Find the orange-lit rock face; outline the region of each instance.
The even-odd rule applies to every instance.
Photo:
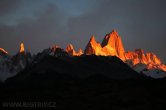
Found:
[[[133,52],[126,52],[125,55],[126,60],[131,60],[132,62],[132,64],[133,66],[141,63],[142,64],[143,64],[147,65],[147,69],[159,69],[165,71],[166,71],[166,66],[163,64],[162,64],[160,60],[155,54],[151,53],[146,53],[146,54],[142,51],[144,50],[138,49],[137,49]]]
[[[139,63],[146,64],[151,64],[160,65],[161,63],[160,59],[154,54],[152,53],[146,53],[146,54],[142,51],[144,50],[138,49],[137,49],[133,52],[126,52],[125,55],[126,60],[132,60],[134,66],[135,65]]]
[[[69,44],[66,49],[66,52],[71,55],[75,55],[75,51],[72,45],[73,44]]]
[[[83,54],[83,50],[81,49],[79,49],[78,53],[78,57],[79,56]]]
[[[86,45],[85,54],[87,55],[96,54],[94,55],[110,56],[116,56],[122,59],[123,60],[125,60],[124,53],[125,51],[120,37],[119,37],[117,32],[113,30],[112,32],[106,35],[102,43],[102,44],[96,42],[96,41],[94,37],[95,36],[92,36],[87,46]]]
[[[126,52],[125,55],[125,59],[128,60],[132,60],[133,65],[135,65],[139,63],[145,64],[149,64],[148,63],[147,59],[142,49],[137,49],[133,52]]]
[[[166,65],[162,64],[158,65],[154,64],[148,64],[147,67],[147,69],[151,70],[152,69],[159,69],[166,72]]]
[[[124,53],[125,51],[120,37],[116,31],[114,29],[112,32],[106,35],[102,43],[103,50],[106,54],[107,55],[117,56],[118,57],[124,61],[125,60]]]
[[[154,54],[152,53],[148,53],[147,52],[146,57],[148,61],[148,63],[150,63],[160,65],[161,63],[160,59]]]
[[[132,65],[136,65],[136,64],[140,63],[138,56],[139,55],[134,52],[128,51],[130,52],[126,52],[125,55],[125,59],[128,60],[132,60]]]
[[[20,53],[24,53],[25,51],[24,44],[22,42],[20,45]]]
[[[166,72],[166,65],[162,64],[158,66],[160,67],[159,68],[164,71]]]
[[[81,48],[77,54],[77,51],[76,53],[72,44],[69,44],[66,49],[66,52],[70,55],[75,56],[79,56],[83,54],[83,52]]]
[[[2,48],[0,48],[0,52],[5,53],[3,54],[8,54],[8,52]]]
[[[145,52],[141,49],[136,49],[135,51],[131,51],[125,52],[122,41],[118,34],[114,29],[112,32],[106,35],[102,43],[102,44],[96,42],[95,38],[96,37],[92,36],[88,44],[87,45],[84,53],[87,55],[96,54],[94,55],[111,56],[116,56],[120,58],[122,60],[127,63],[128,61],[132,63],[131,65],[134,66],[138,64],[145,64],[147,67],[147,69],[159,69],[165,71],[166,71],[166,67],[165,65],[161,63],[161,61],[155,54],[151,53],[143,53]]]
[[[85,52],[86,55],[90,55],[94,54],[97,55],[101,55],[105,56],[105,54],[102,50],[102,48],[100,44],[101,43],[97,43],[94,36],[92,36],[89,42],[86,47]]]

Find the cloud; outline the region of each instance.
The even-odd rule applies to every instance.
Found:
[[[29,50],[33,52],[37,52],[41,51],[41,50],[53,45],[54,44],[59,44],[63,45],[66,41],[66,31],[64,27],[62,21],[64,16],[59,10],[56,5],[49,4],[40,12],[35,14],[37,19],[31,20],[21,19],[19,22],[19,24],[13,26],[9,26],[0,24],[1,39],[0,44],[1,47],[6,47],[14,53],[17,51],[14,45],[14,44],[19,45],[20,42],[24,42],[28,49]],[[12,48],[9,48],[9,46],[12,46]],[[8,46],[5,44],[8,43]]]
[[[166,11],[166,4],[165,0],[126,0],[125,1],[119,0],[94,0],[90,2],[87,0],[80,3],[79,1],[72,3],[68,4],[67,2],[63,2],[59,0],[58,2],[49,0],[50,1],[40,1],[36,0],[35,3],[33,0],[27,1],[11,0],[13,1],[5,0],[1,0],[0,7],[0,17],[14,19],[14,17],[20,17],[12,22],[18,22],[13,25],[5,25],[1,19],[0,24],[0,37],[1,35],[0,46],[5,48],[13,52],[17,51],[17,48],[13,48],[18,44],[23,41],[28,49],[33,52],[37,52],[54,44],[57,44],[64,48],[68,43],[73,43],[76,49],[85,47],[91,36],[93,34],[95,35],[97,40],[101,42],[105,34],[109,33],[112,29],[116,29],[121,37],[124,43],[126,50],[132,50],[136,48],[142,48],[148,51],[152,51],[158,54],[166,63],[165,52],[164,48],[166,37],[165,39],[166,31],[166,22],[164,22],[166,18],[165,9]],[[8,16],[12,13],[12,17]],[[7,19],[6,22],[10,22]],[[15,13],[12,11],[15,10]]]
[[[121,36],[124,43],[126,49],[129,50],[133,50],[136,48],[141,48],[147,51],[151,51],[157,53],[157,55],[165,61],[166,61],[166,59],[164,55],[166,54],[163,45],[165,45],[165,43],[163,39],[166,39],[164,35],[166,35],[166,31],[163,30],[166,28],[166,22],[164,22],[166,18],[165,12],[166,8],[166,2],[163,0],[156,1],[154,0],[139,0],[141,1],[133,0],[127,0],[123,1],[117,0],[107,0],[100,2],[100,6],[94,10],[79,16],[69,19],[68,24],[71,33],[70,34],[74,36],[73,39],[74,43],[82,47],[86,45],[85,44],[89,39],[89,37],[93,34],[95,34],[99,42],[100,41],[101,41],[106,33],[111,32],[112,29],[117,29],[117,30]],[[82,41],[84,43],[78,43],[78,41]],[[81,39],[84,38],[83,40]]]
[[[16,9],[19,4],[21,1],[22,0],[0,0],[0,16],[3,16],[7,14],[12,11],[14,10],[12,9]]]
[[[8,52],[13,54],[13,52],[16,53],[19,49],[19,43],[17,42],[20,42],[20,36],[18,36],[18,32],[16,28],[11,26],[7,26],[0,24],[0,47],[2,48],[6,48],[4,49],[8,51]],[[10,51],[13,50],[15,51]]]

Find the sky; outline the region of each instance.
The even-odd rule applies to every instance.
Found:
[[[114,28],[118,32],[122,39],[126,51],[127,50],[133,50],[137,48],[142,48],[146,52],[154,52],[166,64],[166,48],[165,44],[166,38],[166,0],[0,0],[0,47],[5,49],[11,54],[18,52],[20,43],[22,42],[25,44],[25,48],[32,53],[36,53],[56,44],[63,48],[67,47],[67,44],[72,43],[77,51],[80,48],[84,49],[89,40],[93,34],[98,42],[102,42],[102,40],[106,34],[111,32]]]

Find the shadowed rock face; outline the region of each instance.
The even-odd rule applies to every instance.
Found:
[[[166,82],[164,78],[161,80],[157,80],[145,77],[139,74],[134,71],[127,65],[117,57],[110,57],[94,56],[94,55],[74,57],[68,56],[64,57],[55,57],[50,55],[46,55],[36,63],[25,69],[14,77],[9,79],[4,83],[0,83],[0,101],[11,102],[13,101],[18,102],[56,102],[56,108],[52,109],[61,109],[66,110],[70,109],[75,110],[99,110],[103,109],[118,110],[126,109],[131,110],[151,110],[155,109],[160,110],[165,109],[166,99]]]
[[[3,49],[1,47],[0,52],[0,80],[3,81],[7,79],[9,77],[11,77],[15,75],[22,70],[31,63],[33,59],[30,53],[25,51],[24,46],[23,42],[22,44],[21,42],[20,47],[17,54],[12,56],[13,55],[8,54],[8,52],[7,52]]]
[[[54,56],[46,55],[35,63],[36,64],[31,64],[30,67],[23,71],[15,77],[18,79],[26,78],[27,77],[24,77],[25,74],[34,73],[29,75],[37,75],[41,73],[47,75],[49,72],[54,73],[57,75],[57,73],[63,75],[63,74],[67,74],[74,77],[85,78],[91,76],[91,75],[100,74],[113,79],[123,79],[138,78],[143,76],[139,74],[133,70],[126,64],[117,57],[108,57],[91,55],[87,56],[85,55],[77,57],[63,56],[56,57]]]

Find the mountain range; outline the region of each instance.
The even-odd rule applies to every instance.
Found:
[[[37,59],[40,59],[41,57],[49,54],[50,55],[63,56],[65,53],[65,56],[77,56],[79,57],[83,55],[89,55],[104,56],[108,57],[115,56],[122,60],[122,61],[128,65],[134,70],[141,74],[152,77],[153,78],[162,78],[166,76],[166,65],[164,65],[161,61],[154,53],[150,52],[146,53],[141,49],[136,49],[133,51],[126,51],[123,45],[121,38],[118,34],[116,30],[114,30],[110,33],[106,34],[102,42],[102,43],[97,42],[94,36],[91,37],[87,45],[86,46],[84,52],[81,48],[77,53],[75,50],[72,44],[68,45],[65,50],[64,50],[57,46],[56,45],[44,50],[33,56],[30,52],[26,52],[25,48],[23,43],[20,44],[20,48],[16,55],[13,56],[8,54],[8,53],[5,49],[1,48],[0,49],[0,80],[3,81],[10,77],[14,76],[15,75],[21,71],[27,66],[32,64],[32,62],[37,62],[36,58]]]
[[[115,56],[105,56],[89,55],[73,56],[69,55],[66,51],[62,49],[57,46],[53,46],[53,47],[46,49],[39,53],[34,57],[32,62],[29,64],[22,70],[14,76],[9,78],[4,82],[0,82],[0,107],[7,108],[3,106],[4,102],[17,102],[21,103],[28,102],[26,103],[37,102],[56,102],[56,107],[52,108],[48,107],[49,106],[36,107],[34,108],[45,109],[49,109],[53,110],[57,109],[66,110],[126,110],[165,110],[166,100],[165,102],[166,96],[166,78],[156,79],[148,77],[141,73],[139,74],[123,61]],[[26,106],[18,107],[24,109],[31,109],[35,107],[31,105]],[[10,106],[9,109],[14,107]]]
[[[33,55],[24,48],[24,44],[22,42],[16,55],[10,55],[7,51],[0,47],[0,79],[1,77],[0,86],[0,106],[4,109],[16,108],[27,109],[39,108],[40,109],[83,110],[154,110],[166,110],[166,77],[165,66],[157,56],[153,53],[146,53],[141,49],[137,49],[134,51],[125,51],[121,38],[115,30],[105,36],[103,41],[101,44],[96,41],[94,36],[92,36],[84,51],[80,48],[78,52],[74,50],[73,44],[69,44],[65,50],[56,45],[47,48],[35,55]],[[54,102],[54,107],[50,108],[49,106],[34,106],[35,102],[44,103]],[[11,105],[4,106],[6,103]],[[24,105],[26,102],[28,105]]]

